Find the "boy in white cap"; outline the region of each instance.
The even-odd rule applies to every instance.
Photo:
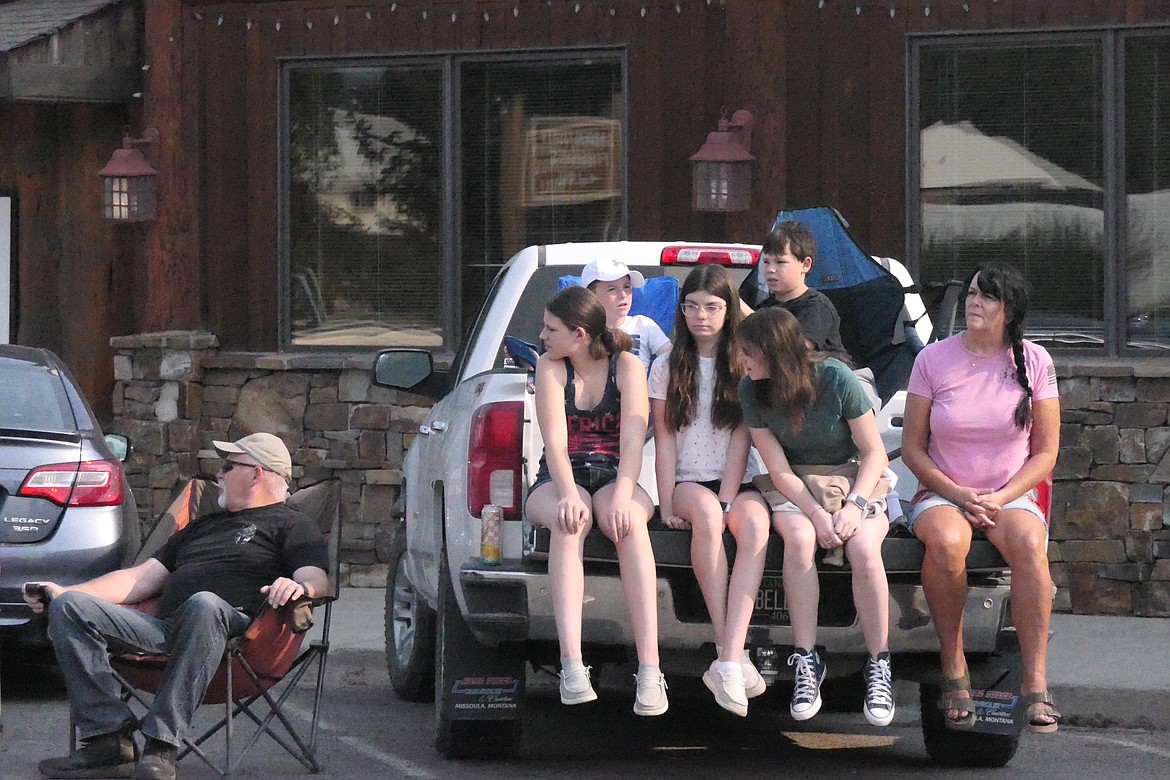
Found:
[[[630,335],[633,341],[632,351],[642,362],[648,373],[652,359],[670,350],[671,341],[652,318],[641,315],[629,315],[634,289],[644,286],[645,278],[641,273],[631,269],[622,261],[609,258],[598,258],[587,264],[582,272],[581,284],[595,293],[605,308],[608,327],[620,329]]]

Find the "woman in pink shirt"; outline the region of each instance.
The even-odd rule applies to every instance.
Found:
[[[1025,700],[1027,725],[1031,731],[1056,732],[1060,718],[1047,691],[1046,654],[1052,599],[1052,583],[1047,560],[1048,521],[1037,504],[1036,488],[1055,467],[1059,442],[1060,414],[1055,369],[1045,349],[1021,337],[1027,302],[1027,286],[1019,270],[1005,265],[984,265],[973,274],[966,289],[966,331],[928,346],[917,357],[909,385],[904,418],[903,460],[921,482],[906,524],[927,548],[922,569],[923,588],[939,638],[943,683],[938,706],[949,729],[969,729],[975,725],[976,715],[962,643],[962,620],[968,592],[965,563],[974,532],[983,533],[1000,551],[1012,569],[1011,602],[1023,660],[1021,692]]]

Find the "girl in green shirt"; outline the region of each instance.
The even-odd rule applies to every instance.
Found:
[[[784,540],[783,583],[796,646],[787,663],[795,668],[795,686],[789,712],[796,721],[812,718],[821,707],[820,687],[827,670],[815,648],[819,586],[814,556],[818,547],[829,549],[844,546],[853,574],[853,595],[869,653],[863,670],[868,688],[863,711],[869,723],[885,727],[893,719],[894,705],[888,648],[889,594],[880,547],[889,527],[883,503],[869,504],[888,463],[871,403],[852,372],[842,362],[810,351],[798,321],[784,309],[773,306],[747,317],[737,329],[740,361],[746,375],[739,388],[744,420],[774,485],[788,501],[773,507],[772,524]],[[820,504],[793,470],[793,465],[839,466],[857,460],[857,474],[843,507],[832,513]]]

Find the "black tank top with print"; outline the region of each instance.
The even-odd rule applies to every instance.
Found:
[[[596,406],[588,410],[577,409],[575,401],[575,375],[571,362],[565,358],[566,378],[565,408],[568,437],[568,451],[569,455],[596,453],[605,454],[617,458],[620,453],[620,433],[621,399],[616,380],[617,353],[610,356],[609,369],[603,396]]]

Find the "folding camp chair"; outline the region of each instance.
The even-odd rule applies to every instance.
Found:
[[[309,600],[277,610],[265,609],[254,620],[245,634],[228,642],[224,659],[209,685],[202,704],[224,704],[223,717],[197,737],[185,737],[180,759],[192,751],[221,776],[231,774],[263,733],[268,735],[311,772],[322,771],[316,756],[316,738],[328,650],[332,603],[338,596],[340,519],[338,482],[334,480],[298,490],[286,503],[316,519],[329,545],[329,591]],[[215,509],[216,484],[197,478],[185,486],[150,535],[140,557],[149,558],[171,534]],[[128,698],[147,708],[161,679],[167,659],[165,655],[126,654],[111,657],[114,673]],[[301,679],[313,668],[317,671],[308,738],[302,737],[282,708]],[[238,751],[234,752],[233,719],[244,714],[257,726]],[[324,606],[321,636],[302,648],[305,633],[312,624],[310,608]],[[225,748],[222,761],[215,760],[201,746],[222,729],[225,735]]]

